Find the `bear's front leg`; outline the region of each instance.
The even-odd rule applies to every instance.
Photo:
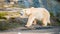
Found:
[[[35,17],[31,16],[29,16],[27,24],[24,26],[29,27],[33,24],[33,22],[35,19]]]

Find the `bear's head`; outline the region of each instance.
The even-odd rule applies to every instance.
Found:
[[[20,11],[20,15],[23,16],[29,16],[31,13],[29,8],[25,9],[23,9]]]

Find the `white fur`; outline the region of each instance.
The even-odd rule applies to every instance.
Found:
[[[50,15],[48,11],[49,10],[47,10],[44,8],[26,8],[28,9],[23,9],[24,15],[27,15],[28,17],[28,21],[26,25],[24,25],[28,27],[32,25],[34,20],[36,19],[42,21],[43,25],[43,26],[47,26],[47,23],[50,23]]]

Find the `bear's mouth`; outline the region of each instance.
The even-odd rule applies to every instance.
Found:
[[[20,13],[21,16],[24,16],[22,15],[24,14]]]
[[[24,13],[21,9],[20,14],[22,17]]]

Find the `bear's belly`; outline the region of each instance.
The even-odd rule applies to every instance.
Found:
[[[34,16],[37,20],[41,20],[43,17],[44,19],[44,15],[40,13],[36,13],[38,14],[34,14]]]

